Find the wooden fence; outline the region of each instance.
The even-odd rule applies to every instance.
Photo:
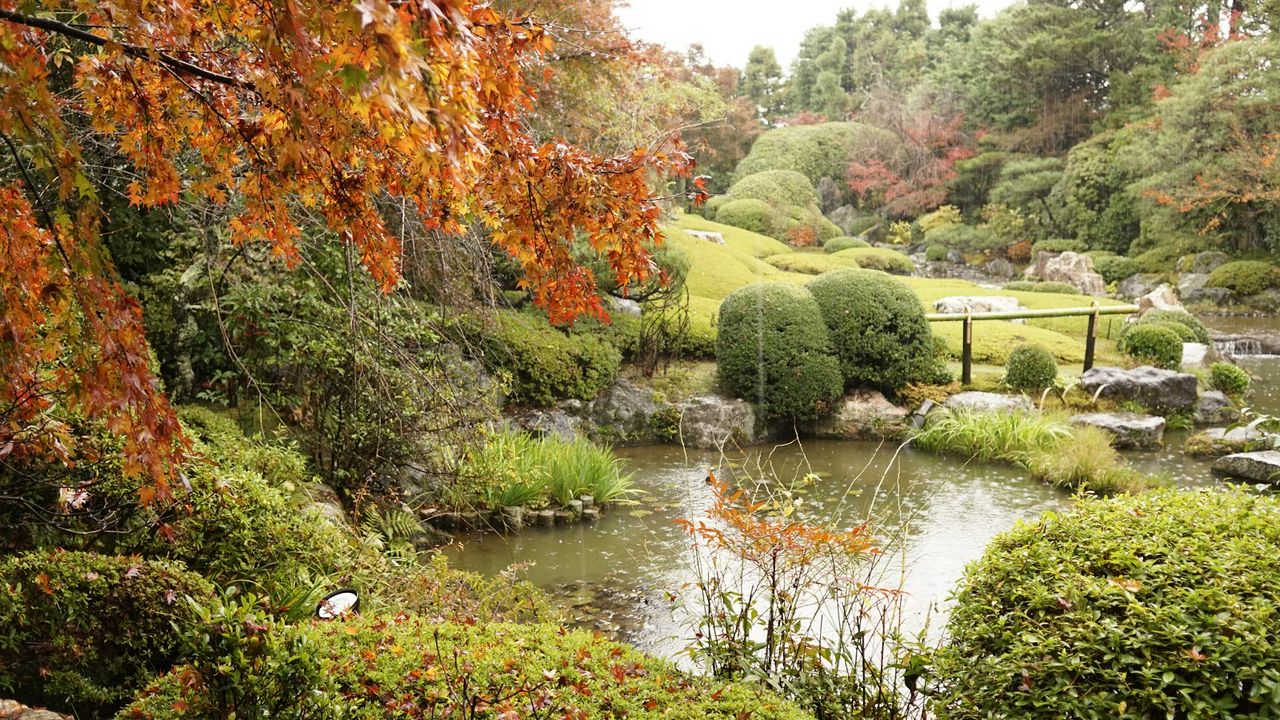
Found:
[[[1089,317],[1083,370],[1087,371],[1093,367],[1099,316],[1105,315],[1126,315],[1138,312],[1139,308],[1135,305],[1100,306],[1095,302],[1092,306],[1087,307],[969,313],[927,313],[926,318],[931,322],[963,322],[962,343],[962,384],[970,384],[972,380],[972,352],[973,322],[980,320],[1004,320],[1085,316]]]

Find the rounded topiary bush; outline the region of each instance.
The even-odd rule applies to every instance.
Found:
[[[839,251],[836,255],[854,260],[860,267],[900,275],[910,275],[915,269],[914,264],[909,257],[898,252],[883,248],[870,247],[868,248],[855,248]]]
[[[28,704],[48,706],[86,718],[111,713],[159,673],[169,669],[179,654],[180,642],[175,630],[194,624],[186,597],[201,599],[213,596],[212,584],[178,564],[81,552],[54,551],[25,553],[0,560],[0,693]]]
[[[1139,269],[1137,261],[1131,258],[1112,255],[1093,257],[1094,268],[1104,279],[1108,283],[1118,282],[1138,273]]]
[[[1182,339],[1174,330],[1157,323],[1139,323],[1126,331],[1119,343],[1119,349],[1127,355],[1142,363],[1165,369],[1176,369],[1181,365],[1182,349]]]
[[[1210,382],[1213,388],[1218,390],[1229,396],[1238,398],[1243,396],[1248,390],[1251,380],[1249,374],[1237,365],[1226,362],[1217,362],[1210,365]]]
[[[734,183],[729,190],[729,196],[735,200],[746,199],[756,199],[772,204],[807,207],[817,204],[819,199],[813,185],[805,175],[792,170],[767,170],[746,176]]]
[[[845,236],[838,236],[829,240],[824,243],[824,250],[828,253],[833,253],[852,248],[865,248],[870,247],[869,243],[860,238]]]
[[[892,391],[912,382],[925,381],[937,375],[937,351],[930,328],[918,298],[902,283],[881,273],[858,270],[838,270],[818,276],[808,284],[830,332],[831,344],[839,360],[841,372],[847,385],[864,384]]]
[[[1082,499],[1063,515],[1047,514],[1038,522],[1022,524],[996,538],[962,580],[947,627],[948,643],[934,655],[935,716],[947,720],[990,718],[1255,718],[1280,716],[1280,696],[1272,690],[1280,680],[1280,645],[1274,638],[1280,615],[1280,501],[1242,491],[1163,491],[1104,500]]]
[[[1154,310],[1142,315],[1141,322],[1168,323],[1180,325],[1190,330],[1190,339],[1186,342],[1196,342],[1209,345],[1212,341],[1210,333],[1206,326],[1197,318],[1189,313],[1176,310]]]
[[[1280,284],[1280,269],[1270,263],[1258,261],[1235,261],[1223,264],[1211,272],[1206,282],[1206,286],[1216,288],[1225,288],[1239,295],[1245,296],[1257,294]]]
[[[926,259],[931,262],[941,262],[947,260],[948,254],[948,247],[940,243],[931,243],[926,245],[925,254]]]
[[[1033,345],[1021,345],[1011,351],[1006,364],[1005,384],[1016,390],[1040,390],[1052,386],[1056,380],[1058,371],[1056,359],[1051,352],[1039,346]]]
[[[291,625],[256,623],[265,630],[241,635],[257,644],[254,652],[210,653],[162,678],[125,710],[121,717],[155,720],[234,717],[340,718],[375,720],[386,718],[628,718],[634,720],[737,720],[804,720],[808,716],[789,702],[748,682],[728,683],[686,675],[669,663],[582,630],[566,631],[552,624],[454,624],[419,615],[404,614],[393,617],[356,618],[339,622]]]
[[[831,346],[823,316],[813,296],[805,288],[779,283],[757,283],[736,290],[725,299],[720,308],[716,355],[720,380],[729,393],[758,404],[767,421],[814,419],[826,410],[829,403],[841,394],[843,385],[838,364],[831,352]]]
[[[757,199],[732,199],[720,205],[715,216],[715,221],[719,223],[729,225],[758,233],[772,236],[776,222],[774,210],[764,201]]]

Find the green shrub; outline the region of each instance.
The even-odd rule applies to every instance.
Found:
[[[987,254],[1001,247],[1006,244],[984,225],[977,226],[958,224],[951,224],[938,227],[925,233],[925,241],[931,244],[940,244],[949,249],[953,249],[965,254]]]
[[[852,248],[865,248],[870,247],[869,243],[860,238],[847,236],[838,236],[829,240],[824,243],[824,250],[828,253],[833,253]]]
[[[756,199],[732,199],[720,206],[715,216],[716,222],[740,228],[768,236],[774,237],[778,231],[779,221],[776,213],[769,204],[762,200]]]
[[[1100,427],[1072,427],[1070,437],[1058,448],[1037,448],[1028,453],[1023,463],[1033,478],[1051,486],[1073,490],[1081,490],[1098,495],[1108,496],[1143,492],[1161,484],[1159,480],[1144,476],[1126,464],[1112,445],[1112,436]]]
[[[944,205],[933,211],[921,216],[914,222],[926,236],[932,231],[950,225],[958,225],[964,222],[961,211],[957,207],[950,205]]]
[[[1160,244],[1134,257],[1140,272],[1149,274],[1168,275],[1183,251],[1178,244]]]
[[[1210,333],[1206,326],[1197,318],[1189,313],[1175,310],[1152,310],[1142,316],[1140,322],[1172,323],[1180,325],[1190,330],[1191,339],[1185,341],[1208,344],[1212,342]]]
[[[611,344],[593,335],[567,333],[551,326],[543,314],[531,311],[496,310],[488,316],[467,318],[465,331],[477,346],[486,365],[492,369],[509,374],[512,383],[511,400],[545,407],[565,398],[592,399],[614,381],[621,362],[621,352]]]
[[[1210,368],[1210,383],[1212,387],[1234,398],[1242,398],[1248,390],[1251,380],[1249,374],[1237,365],[1226,362],[1214,362]]]
[[[873,215],[854,218],[842,229],[853,236],[860,236],[883,222],[881,218]]]
[[[722,195],[716,195],[711,197],[706,201],[701,209],[701,215],[708,219],[714,220],[720,207],[732,200],[727,194]]]
[[[1003,288],[1012,291],[1034,292],[1078,295],[1082,294],[1079,288],[1068,283],[1056,281],[1041,282],[1021,280],[1007,283]]]
[[[892,391],[916,381],[928,381],[937,374],[937,351],[930,328],[918,298],[901,282],[879,273],[860,270],[838,270],[821,275],[807,284],[829,329],[831,341],[846,385],[865,384]],[[842,251],[837,257],[855,251]]]
[[[817,205],[819,198],[812,182],[803,174],[790,170],[766,170],[743,177],[734,183],[729,190],[729,195],[733,200],[750,199],[757,199],[773,205],[785,205],[807,207]]]
[[[168,669],[177,658],[180,644],[176,633],[187,631],[193,624],[184,597],[210,597],[214,589],[207,581],[178,564],[81,552],[30,552],[0,560],[0,693],[31,705],[44,705],[85,717],[109,715],[158,674]]]
[[[1083,253],[1088,249],[1084,242],[1077,239],[1057,238],[1048,239],[1037,241],[1032,245],[1032,258],[1036,253],[1043,252],[1049,252],[1058,253],[1071,251],[1072,252]]]
[[[725,299],[720,308],[717,347],[718,374],[728,393],[758,403],[766,420],[802,420],[814,418],[826,411],[828,404],[841,394],[843,386],[837,361],[831,354],[830,339],[818,304],[806,288],[776,283],[757,283],[736,290]]]
[[[210,652],[208,660],[168,675],[126,710],[126,716],[149,720],[223,718],[233,711],[236,717],[336,717],[371,720],[393,717],[499,717],[510,708],[511,716],[691,720],[698,718],[777,720],[804,720],[805,715],[788,702],[762,691],[754,683],[724,683],[687,676],[668,663],[584,631],[565,631],[553,625],[476,625],[441,623],[428,617],[404,615],[285,627],[273,626],[258,635],[258,653]],[[225,666],[226,674],[210,679],[199,668]]]
[[[1101,275],[1107,283],[1119,282],[1139,272],[1137,260],[1121,256],[1107,255],[1094,258],[1093,262],[1095,270]]]
[[[1222,265],[1210,273],[1206,283],[1208,287],[1228,289],[1239,295],[1245,296],[1257,294],[1280,284],[1280,269],[1270,263],[1257,261],[1234,261]]]
[[[949,252],[947,246],[940,243],[931,243],[926,246],[925,255],[926,259],[931,262],[941,262],[947,260]]]
[[[1182,355],[1182,340],[1176,331],[1157,323],[1140,323],[1127,330],[1118,344],[1120,351],[1142,363],[1165,369],[1176,369],[1180,367]]]
[[[831,270],[858,267],[856,262],[847,258],[839,258],[832,255],[803,252],[793,252],[765,258],[765,262],[781,270],[791,272],[813,275],[817,275]]]
[[[1053,385],[1057,377],[1058,370],[1056,360],[1052,353],[1041,347],[1033,345],[1022,345],[1011,350],[1006,366],[1005,383],[1013,389],[1031,391],[1044,389]]]
[[[1045,514],[1038,522],[1022,523],[993,540],[980,561],[968,567],[947,626],[948,643],[934,655],[931,673],[937,692],[932,710],[943,720],[990,718],[1255,718],[1280,716],[1280,644],[1275,642],[1275,628],[1280,625],[1280,574],[1274,560],[1280,552],[1280,504],[1274,498],[1238,491],[1163,491],[1109,500],[1082,499],[1063,514]]]
[[[850,161],[859,150],[870,151],[880,147],[892,147],[896,137],[889,131],[857,122],[829,122],[815,125],[798,125],[772,129],[760,135],[752,145],[747,156],[737,164],[734,176],[739,179],[765,170],[795,170],[805,175],[815,186],[822,177],[843,178]]]
[[[906,256],[890,249],[870,247],[872,248],[851,248],[834,253],[834,257],[848,258],[853,260],[862,268],[900,275],[910,275],[915,269],[914,263]]]

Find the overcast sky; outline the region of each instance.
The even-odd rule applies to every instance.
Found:
[[[718,65],[744,66],[752,46],[760,45],[773,47],[784,70],[788,68],[806,30],[815,25],[834,23],[838,10],[853,7],[861,12],[874,7],[896,8],[897,0],[886,3],[882,0],[791,0],[787,3],[771,0],[629,0],[630,5],[617,13],[635,37],[664,45],[675,50],[683,50],[693,43],[701,43],[708,56]],[[990,17],[1014,0],[972,0],[977,4],[980,17]],[[939,10],[970,4],[962,0],[928,0],[930,19],[935,22]]]

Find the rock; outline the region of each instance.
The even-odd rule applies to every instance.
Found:
[[[1113,367],[1096,367],[1085,373],[1080,380],[1080,387],[1087,392],[1102,397],[1136,402],[1151,410],[1180,412],[1192,410],[1197,402],[1197,379],[1194,375],[1146,366],[1142,366],[1129,370]]]
[[[576,516],[581,516],[584,509],[584,503],[578,499],[574,499],[569,502],[566,509]]]
[[[1191,262],[1189,272],[1197,274],[1208,274],[1230,260],[1228,255],[1219,251],[1206,251],[1195,254]]]
[[[577,515],[570,510],[557,510],[553,512],[554,521],[556,525],[565,525],[570,524],[576,521]]]
[[[582,426],[581,419],[558,407],[546,409],[526,409],[517,414],[505,418],[506,424],[513,429],[527,432],[539,437],[549,437],[564,440],[574,440],[579,434]]]
[[[1119,297],[1125,299],[1136,299],[1148,294],[1160,285],[1162,276],[1158,274],[1143,274],[1139,273],[1131,276],[1119,282],[1115,294]]]
[[[595,500],[593,496],[589,495],[582,495],[577,499],[581,502],[584,509],[590,508],[595,506]]]
[[[933,400],[926,398],[917,409],[913,411],[909,417],[908,422],[911,429],[918,430],[924,427],[928,416],[931,411],[935,410],[938,406]]]
[[[695,397],[679,404],[680,417],[678,435],[682,444],[692,447],[708,449],[717,449],[728,445],[746,446],[758,441],[755,412],[752,406],[743,400],[714,395]]]
[[[1275,483],[1280,477],[1280,451],[1272,450],[1232,454],[1217,459],[1212,466],[1213,472],[1230,477],[1261,483]]]
[[[1089,256],[1068,251],[1058,254],[1041,251],[1037,253],[1034,264],[1028,268],[1028,274],[1046,281],[1054,281],[1070,283],[1087,295],[1106,295],[1106,281],[1094,269],[1092,260]]]
[[[1211,349],[1210,346],[1202,343],[1182,343],[1182,357],[1180,365],[1182,369],[1187,369],[1203,367],[1208,364]]]
[[[591,429],[594,434],[603,435],[616,442],[629,443],[653,441],[653,433],[649,418],[665,406],[655,401],[652,390],[638,385],[625,378],[619,378],[592,403],[589,416],[595,427]]]
[[[842,439],[868,439],[897,438],[906,433],[908,410],[890,403],[879,391],[868,389],[856,389],[837,402],[833,412],[828,416],[812,424],[808,431],[816,437]]]
[[[963,313],[967,311],[971,313],[988,312],[1015,312],[1025,310],[1017,298],[1002,296],[948,296],[935,301],[934,306],[936,312],[945,313]]]
[[[1020,395],[1008,395],[988,392],[966,391],[951,396],[942,404],[945,408],[953,410],[962,410],[976,413],[997,412],[1032,411],[1035,407],[1027,397]]]
[[[725,240],[722,233],[709,231],[685,230],[686,234],[699,239],[721,245],[725,245]]]
[[[554,525],[556,520],[556,510],[545,509],[532,514],[533,525],[541,527],[549,527]]]
[[[308,506],[321,517],[337,525],[344,527],[349,526],[350,522],[338,495],[335,490],[326,484],[317,482],[305,487],[304,492],[309,501]]]
[[[1231,299],[1232,293],[1224,288],[1210,288],[1205,286],[1208,279],[1208,274],[1200,273],[1190,273],[1182,275],[1179,279],[1177,291],[1182,303],[1200,302],[1217,303],[1224,303]]]
[[[1113,436],[1112,445],[1117,448],[1128,448],[1145,449],[1156,448],[1161,445],[1166,422],[1163,417],[1133,413],[1090,413],[1073,416],[1070,421],[1076,425],[1097,427],[1106,431]]]
[[[1165,310],[1186,312],[1176,293],[1166,284],[1161,284],[1149,293],[1137,299],[1135,303],[1139,308],[1138,314],[1139,318],[1149,312],[1155,310]]]
[[[946,256],[946,260],[951,263],[961,265],[965,264],[964,257],[958,250],[952,249],[948,249]]]
[[[525,523],[524,519],[526,512],[525,508],[518,506],[503,507],[500,511],[500,518],[503,527],[509,530],[518,530],[523,527]]]
[[[429,518],[429,522],[437,528],[452,531],[467,531],[485,529],[489,524],[487,518],[478,512],[470,511],[461,511],[459,512],[442,512],[434,514]]]
[[[72,720],[72,717],[41,708],[32,708],[13,700],[0,700],[0,720]]]
[[[983,266],[983,270],[989,275],[999,278],[1010,279],[1016,277],[1017,273],[1016,268],[1007,260],[1003,258],[997,258],[990,261]]]
[[[582,519],[587,522],[596,522],[600,518],[601,512],[599,508],[593,507],[587,507],[583,509]]]
[[[628,298],[620,298],[610,296],[609,300],[615,311],[621,314],[639,318],[642,314],[642,307],[639,302]]]
[[[1199,425],[1223,424],[1235,422],[1240,418],[1240,414],[1226,395],[1219,391],[1208,391],[1201,394],[1198,398],[1194,414],[1194,422]]]

